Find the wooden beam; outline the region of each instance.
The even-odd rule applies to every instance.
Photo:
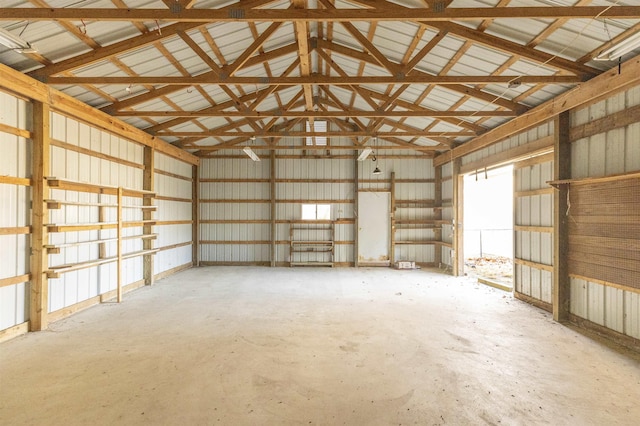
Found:
[[[453,221],[454,225],[453,230],[453,245],[452,271],[454,276],[464,276],[464,229],[463,225],[464,217],[463,213],[464,211],[463,205],[464,201],[463,197],[464,187],[464,176],[460,173],[461,165],[461,159],[456,159],[453,163],[452,177],[453,179],[453,211],[454,217]]]
[[[45,246],[48,242],[48,231],[46,225],[48,221],[48,208],[45,200],[49,199],[49,188],[44,179],[50,174],[50,112],[49,105],[35,100],[33,104],[32,182],[32,226],[30,267],[32,278],[30,286],[30,331],[40,331],[48,328],[48,312],[49,290],[47,272],[49,268],[47,250]]]
[[[485,45],[491,49],[499,50],[514,55],[532,60],[541,63],[585,77],[591,77],[600,73],[599,70],[562,58],[556,55],[549,54],[537,49],[530,48],[508,40],[469,28],[465,26],[451,22],[439,22],[435,23],[427,23],[426,25],[454,34],[468,40]],[[511,7],[507,8],[495,8],[504,10],[515,9]],[[573,7],[570,9],[581,9],[578,7]]]
[[[143,159],[144,163],[143,180],[143,190],[153,192],[155,187],[155,150],[150,147],[144,147]],[[155,256],[152,254],[148,254],[143,257],[143,278],[146,285],[153,285],[154,281],[154,260]],[[143,209],[143,221],[151,221],[153,218],[153,210],[149,209]],[[143,250],[153,250],[154,242],[152,239],[143,239]],[[143,229],[143,234],[148,235],[153,233],[153,224],[150,222],[145,222]],[[154,198],[148,197],[143,197],[143,206],[151,206],[155,202]]]
[[[123,230],[123,219],[122,210],[123,192],[122,187],[118,187],[117,198],[117,232],[116,230],[117,245],[116,249],[117,255],[117,267],[116,265],[117,273],[116,283],[117,295],[117,302],[122,303],[123,271],[123,248],[122,244]]]
[[[568,252],[569,248],[569,233],[568,202],[567,196],[569,190],[568,185],[561,185],[554,193],[554,217],[553,236],[554,248],[553,301],[553,314],[554,320],[562,322],[567,320],[570,312],[570,288]],[[554,180],[560,180],[571,178],[571,169],[570,112],[564,111],[556,119],[554,125]]]
[[[192,266],[200,266],[199,248],[200,228],[200,205],[199,201],[200,197],[200,178],[199,176],[200,166],[194,165],[192,168],[192,218],[193,222],[192,229]]]
[[[496,96],[482,91],[478,89],[460,84],[451,84],[446,86],[447,89],[483,100],[495,103],[495,105],[510,109],[518,113],[521,113],[527,110],[526,106],[517,103],[509,100],[500,98],[496,99]],[[361,52],[332,42],[327,40],[317,39],[316,43],[318,47],[317,51],[319,52],[324,49],[367,63],[378,64],[374,57],[365,52]],[[418,71],[414,69],[410,75],[421,75],[430,76],[429,74]]]
[[[209,9],[183,9],[179,11],[164,9],[124,9],[102,8],[0,8],[0,21],[77,21],[81,20],[100,21],[147,22],[156,20],[170,22],[282,22],[297,21],[320,22],[388,21],[431,22],[459,20],[504,19],[553,19],[563,18],[584,19],[603,18],[635,19],[640,17],[640,12],[637,6],[597,6],[561,7],[449,8],[439,11],[429,9],[390,7],[382,9],[350,9],[342,8],[334,10],[320,9],[253,9],[238,7],[234,3],[235,8]]]
[[[435,158],[434,165],[441,165],[455,159],[502,141],[511,136],[524,131],[548,121],[553,117],[561,113],[611,96],[630,87],[640,83],[640,57],[636,57],[622,64],[620,70],[616,67],[599,75],[588,82],[570,91],[563,93],[502,125],[485,133],[466,143],[450,151]]]
[[[434,186],[434,205],[440,207],[442,206],[442,166],[434,168],[435,177]],[[440,268],[442,263],[442,246],[434,246],[434,264]],[[434,229],[434,240],[442,241],[442,227],[438,227]],[[442,208],[434,209],[434,220],[442,220]]]
[[[277,250],[276,246],[277,230],[276,222],[277,218],[276,215],[277,209],[276,200],[277,196],[276,191],[276,160],[275,151],[271,151],[270,156],[270,233],[270,263],[271,267],[275,267],[277,262]]]
[[[527,157],[536,156],[553,151],[554,145],[554,136],[547,136],[515,147],[481,159],[464,164],[461,168],[461,173],[467,173],[482,169],[489,167],[494,167],[499,165],[517,162]]]
[[[262,111],[248,110],[250,111],[224,111],[219,108],[212,107],[202,111],[134,111],[130,110],[116,111],[109,115],[119,117],[182,117],[186,118],[205,117],[223,117],[262,118],[277,117],[328,118],[361,117],[371,118],[378,117],[428,117],[432,118],[451,117],[512,117],[517,115],[514,111],[482,110],[447,111],[429,110],[398,111],[392,110],[366,110],[346,109],[342,111],[309,110],[305,111],[272,110]],[[262,100],[273,91],[268,89],[263,91],[258,98]],[[152,128],[156,129],[170,127],[163,123]],[[279,86],[269,86],[274,89]]]
[[[323,151],[328,149],[333,151],[356,150],[356,151],[364,149],[366,146],[355,145],[351,146],[345,145],[314,146],[310,145],[299,144],[297,145],[281,145],[259,146],[252,146],[252,148],[255,152],[264,151],[300,149],[314,151]],[[405,145],[383,146],[376,147],[376,150],[380,151],[395,150],[403,150],[428,151],[441,150],[442,146],[432,146],[414,145],[406,142]],[[201,151],[217,151],[223,149],[239,149],[237,145],[248,140],[245,138],[238,138],[239,141],[227,144],[200,146],[194,147]]]
[[[583,81],[582,77],[567,75],[516,76],[494,75],[460,76],[433,76],[426,74],[413,73],[403,76],[356,76],[336,77],[314,74],[309,76],[291,77],[233,77],[217,76],[212,71],[201,75],[185,77],[163,76],[127,77],[43,77],[43,82],[52,85],[153,85],[184,86],[203,85],[259,85],[296,86],[308,84],[335,86],[367,85],[420,84],[454,85],[463,84],[504,84],[508,85],[513,83],[532,84],[577,84]]]
[[[207,24],[200,22],[195,23],[180,23],[164,26],[161,31],[148,31],[138,36],[105,46],[100,47],[83,54],[40,68],[29,73],[30,76],[36,78],[58,74],[78,68],[87,66],[103,60],[151,45],[157,42],[175,37],[178,31],[188,31]],[[243,0],[243,6],[248,8],[260,6],[271,3],[275,0]],[[237,5],[233,4],[224,8],[218,9],[221,11],[235,9]],[[121,10],[125,11],[130,10],[126,8]]]
[[[323,136],[330,137],[357,136],[377,136],[382,138],[389,137],[424,136],[425,137],[471,137],[476,134],[469,132],[435,132],[423,131],[416,129],[403,129],[395,132],[349,131],[351,132],[337,131],[329,131],[325,132],[309,131],[269,132],[243,132],[214,131],[216,130],[197,132],[177,132],[167,131],[158,133],[157,136],[184,137],[236,137],[248,139],[253,136],[261,138],[282,137],[319,137]]]
[[[390,181],[390,213],[389,211],[390,219],[390,244],[389,249],[390,265],[393,266],[395,262],[395,251],[396,239],[395,235],[396,227],[395,221],[396,207],[396,191],[395,172],[391,172]]]

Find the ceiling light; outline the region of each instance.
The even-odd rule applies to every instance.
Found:
[[[366,160],[368,156],[372,153],[372,148],[370,147],[366,147],[360,154],[358,158],[357,157],[357,161],[362,161]]]
[[[254,161],[258,162],[260,159],[258,155],[251,149],[252,148],[248,146],[244,148],[243,149],[244,153]]]
[[[372,173],[372,174],[377,175],[379,175],[383,172],[376,166]]]
[[[640,48],[640,32],[639,32],[606,49],[601,52],[595,57],[593,59],[597,61],[613,61],[634,50]]]
[[[38,51],[28,42],[8,31],[4,29],[0,28],[0,44],[1,44],[19,53],[34,53]]]

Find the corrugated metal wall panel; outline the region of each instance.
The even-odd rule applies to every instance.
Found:
[[[15,135],[0,131],[0,145],[3,154],[0,158],[0,176],[27,178],[31,177],[31,141]],[[30,209],[31,187],[9,184],[0,184],[0,227],[24,227],[30,225]],[[29,235],[0,235],[0,279],[21,276],[29,273]],[[25,322],[29,319],[29,282],[0,287],[0,331]],[[29,130],[31,123],[31,107],[29,103],[10,94],[0,91],[0,123],[20,130]]]
[[[193,221],[193,203],[186,200],[193,200],[193,186],[192,181],[193,167],[189,164],[175,159],[159,152],[154,152],[154,166],[157,171],[154,176],[155,190],[157,197],[164,197],[178,199],[184,199],[186,201],[156,199],[155,203],[158,207],[154,218],[161,223],[153,227],[158,236],[155,242],[155,247],[161,249],[155,256],[154,267],[154,274],[158,274],[193,262],[192,244],[162,250],[162,248],[190,242],[193,240],[193,224],[189,223],[179,224],[162,224],[163,221]],[[162,173],[164,172],[177,176],[170,176]],[[181,175],[184,179],[177,177]]]
[[[606,326],[620,333],[624,333],[624,305],[625,291],[611,287],[604,287],[605,296],[605,309],[604,314]]]
[[[587,318],[588,312],[588,285],[586,281],[582,279],[570,278],[570,312],[583,318]]]
[[[552,121],[541,125],[522,133],[512,136],[501,142],[494,144],[465,156],[461,160],[463,166],[470,163],[484,159],[516,147],[521,146],[526,144],[548,136],[553,135],[554,129],[554,125]]]
[[[54,140],[87,149],[141,166],[137,167],[105,158],[100,158],[55,146],[51,147],[51,175],[60,178],[103,185],[142,189],[142,165],[144,148],[137,144],[81,122],[57,112],[51,112],[51,135]],[[49,280],[49,311],[52,312],[115,289],[115,263],[64,274],[60,278]],[[94,206],[79,206],[67,205],[58,210],[50,210],[50,222],[61,224],[99,223],[99,208]],[[50,255],[50,266],[93,260],[99,257],[98,244],[64,247],[60,254]],[[50,233],[50,243],[55,244],[73,243],[115,237],[115,230]],[[116,204],[115,196],[102,195],[70,191],[51,190],[51,198],[67,201]],[[123,261],[123,285],[141,280],[143,274],[142,257],[137,257]],[[127,253],[142,250],[141,240],[128,240],[123,242],[123,251]],[[142,220],[141,210],[123,209],[124,221]],[[106,243],[105,250],[107,258],[116,255],[116,243]],[[140,235],[143,228],[127,228],[122,231],[124,236]],[[105,221],[116,221],[116,209],[106,209]],[[125,197],[123,203],[131,205],[141,205],[141,199]]]
[[[536,194],[517,197],[514,203],[516,226],[549,227],[553,226],[553,194]],[[553,265],[553,234],[549,232],[540,232],[517,230],[515,234],[515,240],[514,255],[516,259],[547,265]],[[515,291],[551,304],[553,276],[551,272],[530,266],[520,265],[514,269]],[[522,192],[548,188],[547,181],[552,180],[553,172],[553,161],[514,169],[514,193]],[[537,136],[541,133],[535,131],[526,137]],[[548,129],[549,125],[543,128]]]
[[[640,293],[625,292],[624,301],[624,326],[625,334],[635,338],[640,339]]]
[[[270,187],[269,183],[270,173],[269,161],[254,162],[247,158],[203,159],[200,168],[200,180],[211,179],[238,180],[238,182],[200,182],[200,199],[203,200],[200,205],[200,240],[206,242],[200,245],[200,261],[205,262],[269,262],[270,246],[266,244],[212,243],[217,241],[221,242],[268,241],[270,237],[270,223],[241,223],[248,221],[268,221],[270,217],[270,204],[256,200],[270,200]],[[227,221],[227,223],[206,224],[206,221]],[[241,182],[248,179],[253,180],[259,179],[265,182]],[[229,200],[229,202],[207,202],[207,200]]]
[[[640,121],[630,125],[580,139],[572,143],[572,178],[576,179],[581,178],[596,177],[640,171]],[[638,294],[572,277],[571,300],[571,312],[580,317],[636,338],[640,338],[640,315],[638,315]],[[640,86],[618,94],[588,107],[573,111],[571,115],[572,125],[577,126],[603,118],[640,104]]]
[[[206,241],[270,241],[270,177],[269,162],[264,159],[259,164],[243,158],[215,158],[203,160],[201,165],[201,199],[205,201],[200,205],[200,238]],[[276,247],[276,261],[280,264],[289,262],[289,225],[286,221],[301,219],[301,204],[306,200],[326,201],[332,204],[331,218],[353,220],[355,216],[354,207],[355,189],[352,180],[355,174],[355,161],[349,158],[276,158],[276,218],[277,222],[275,238],[279,243]],[[433,179],[434,171],[431,160],[417,157],[409,159],[379,159],[378,165],[384,168],[384,174],[378,178],[371,174],[375,165],[371,160],[360,164],[359,178],[363,180],[379,179],[378,183],[361,182],[360,189],[390,190],[389,173],[396,169],[396,179]],[[203,244],[201,248],[201,260],[205,262],[268,262],[270,258],[270,248],[268,244]],[[335,225],[335,240],[339,242],[336,246],[334,261],[340,263],[352,263],[355,233],[353,223]],[[398,191],[397,198],[416,199],[433,199],[435,186],[431,183],[404,183],[397,186]],[[421,262],[433,262],[433,247],[414,248],[403,248],[402,255],[418,256],[414,260]],[[407,211],[410,217],[422,217],[427,213]],[[205,200],[228,200],[236,202],[209,203]],[[263,221],[265,223],[237,223],[237,221]],[[202,182],[206,179],[221,179],[221,182]],[[228,223],[205,223],[212,220],[224,221]],[[298,151],[286,155],[299,155]],[[250,178],[254,182],[241,182]],[[328,182],[337,179],[345,182]],[[248,202],[260,199],[265,202]]]

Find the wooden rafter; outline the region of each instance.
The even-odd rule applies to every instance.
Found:
[[[53,85],[97,84],[128,85],[132,84],[141,85],[149,84],[155,85],[191,86],[196,84],[231,85],[272,85],[295,86],[308,84],[321,85],[347,86],[360,85],[373,85],[380,84],[385,85],[406,83],[411,84],[427,84],[448,85],[471,84],[577,84],[583,82],[582,78],[570,75],[550,75],[496,76],[492,75],[434,76],[422,74],[408,75],[403,77],[381,76],[356,76],[332,77],[316,74],[306,77],[274,77],[270,78],[260,77],[232,77],[216,76],[215,73],[209,72],[201,75],[188,77],[161,76],[127,77],[51,77],[44,79],[46,83]]]
[[[442,11],[437,11],[430,9],[403,8],[388,2],[385,7],[378,7],[374,9],[349,9],[343,8],[335,10],[319,9],[294,10],[237,8],[221,9],[184,9],[177,11],[162,9],[131,9],[127,10],[103,8],[0,8],[0,20],[11,21],[21,20],[36,21],[77,21],[81,19],[96,21],[152,21],[159,20],[169,22],[236,22],[240,21],[253,22],[292,22],[296,21],[335,22],[373,21],[446,22],[454,20],[513,19],[555,19],[564,18],[579,19],[599,17],[604,18],[628,19],[640,17],[638,6],[634,6],[530,7],[468,8],[448,8]],[[228,14],[229,9],[239,12]]]

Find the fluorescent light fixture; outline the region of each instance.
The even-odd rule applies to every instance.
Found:
[[[640,32],[626,38],[620,42],[600,52],[596,57],[592,58],[597,61],[613,61],[634,50],[640,48]]]
[[[372,148],[370,147],[366,147],[360,154],[358,158],[357,157],[357,161],[362,161],[366,160],[368,156],[372,153]]]
[[[248,147],[243,148],[244,153],[254,161],[259,162],[257,161],[261,161],[259,157],[251,148],[252,147],[246,146]]]
[[[38,51],[28,42],[8,31],[4,29],[0,28],[0,44],[1,44],[19,53],[34,53]]]

